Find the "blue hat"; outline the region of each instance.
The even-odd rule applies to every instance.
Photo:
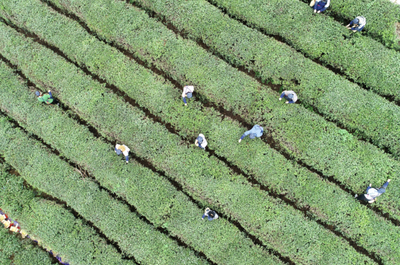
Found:
[[[294,96],[291,92],[288,96],[287,94],[287,98],[289,99],[293,99]]]
[[[254,133],[252,133],[249,135],[250,139],[254,139],[256,136],[256,134]]]
[[[38,91],[36,91],[35,94],[36,96],[40,96],[40,92]]]
[[[358,24],[359,23],[359,19],[355,18],[354,21],[355,24]]]
[[[119,155],[123,152],[119,149],[116,150],[117,155]]]
[[[196,139],[200,145],[203,141],[203,138],[200,136],[199,135]]]
[[[185,95],[189,98],[192,98],[192,93],[190,92]]]

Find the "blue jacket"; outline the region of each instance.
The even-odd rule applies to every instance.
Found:
[[[242,139],[246,137],[246,136],[250,134],[250,135],[253,134],[253,136],[257,137],[261,137],[262,136],[264,131],[263,132],[263,128],[259,125],[254,125],[252,129],[248,131],[247,131],[242,135],[240,139]],[[251,139],[255,137],[250,137]]]

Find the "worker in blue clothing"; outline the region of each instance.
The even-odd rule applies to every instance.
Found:
[[[358,196],[356,193],[355,198],[359,200],[366,201],[369,203],[372,203],[376,201],[376,198],[384,193],[385,193],[387,187],[391,179],[388,179],[383,185],[382,187],[378,189],[370,187],[372,186],[370,183],[366,190],[366,194],[362,194]]]
[[[207,208],[206,207],[205,212],[202,217],[203,221],[206,216],[208,220],[211,221],[219,218],[218,214],[214,211],[209,208]]]
[[[295,103],[297,100],[298,99],[296,94],[295,92],[290,90],[291,91],[285,91],[287,90],[283,91],[281,95],[280,96],[279,100],[283,100],[281,99],[284,98],[287,100],[286,103],[287,104]]]
[[[360,31],[365,27],[366,23],[366,18],[362,16],[358,16],[347,25],[346,28],[350,29],[354,32]]]
[[[316,0],[314,6],[314,13],[319,13],[323,12],[328,8],[330,4],[330,0]]]
[[[264,131],[262,127],[259,125],[254,125],[252,129],[248,131],[245,132],[238,141],[240,143],[248,134],[250,138],[250,139],[254,139],[256,137],[260,137],[262,136]]]

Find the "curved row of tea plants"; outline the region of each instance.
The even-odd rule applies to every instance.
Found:
[[[14,234],[10,234],[9,230],[2,228],[0,231],[0,246],[1,252],[0,259],[0,263],[4,265],[35,265],[39,264],[48,265],[52,264],[52,260],[46,251],[42,250],[38,247],[34,246],[28,239],[23,239],[19,238]]]
[[[360,262],[374,263],[371,259],[359,253],[344,240],[304,217],[301,212],[293,209],[282,202],[253,187],[243,176],[234,174],[232,170],[214,157],[209,158],[208,154],[198,148],[189,148],[181,143],[182,139],[166,130],[162,125],[151,122],[142,111],[130,107],[121,99],[111,93],[74,66],[62,59],[51,51],[25,38],[4,24],[0,24],[1,46],[2,55],[18,66],[29,79],[47,89],[52,89],[64,103],[68,105],[82,117],[104,134],[116,138],[130,147],[132,152],[154,164],[157,169],[164,171],[166,175],[175,180],[197,200],[204,205],[208,205],[230,218],[235,220],[249,232],[259,238],[265,245],[298,262],[310,264],[324,262],[344,262],[351,259]],[[330,242],[322,246],[320,242]]]
[[[400,73],[400,54],[394,50],[389,49],[377,41],[359,34],[354,34],[343,25],[324,15],[313,15],[308,5],[299,1],[285,0],[273,0],[266,2],[262,0],[249,1],[245,2],[238,0],[231,1],[219,0],[208,0],[226,11],[231,15],[268,34],[280,36],[293,47],[312,59],[318,59],[322,62],[342,71],[345,75],[381,95],[391,97],[400,102],[400,90],[398,85],[400,81],[400,75],[393,73]]]
[[[345,21],[346,25],[354,18],[361,15],[367,18],[367,24],[363,31],[367,31],[367,35],[381,42],[388,47],[400,50],[399,37],[396,33],[396,23],[400,21],[400,6],[385,0],[356,0],[352,1],[342,0],[336,0],[331,2],[330,6],[325,13],[326,14],[340,17],[340,19]],[[304,2],[309,4],[312,1],[302,0]]]
[[[381,151],[369,144],[358,141],[345,131],[327,122],[317,115],[311,113],[298,106],[288,106],[276,100],[276,94],[263,90],[259,84],[247,76],[230,74],[232,69],[204,52],[188,41],[183,41],[185,45],[176,45],[171,49],[167,44],[164,48],[164,42],[176,42],[176,36],[169,32],[170,39],[161,38],[161,43],[155,41],[160,37],[160,32],[154,32],[153,37],[154,41],[147,43],[145,38],[150,36],[151,31],[146,31],[144,35],[139,35],[137,29],[133,34],[124,34],[121,43],[128,43],[140,51],[135,55],[142,56],[142,49],[148,52],[153,43],[153,49],[160,48],[167,56],[161,58],[161,54],[150,53],[151,58],[146,57],[149,63],[153,63],[167,71],[174,79],[178,80],[183,84],[190,80],[199,87],[195,91],[205,96],[211,101],[224,106],[245,118],[250,123],[259,123],[271,130],[274,138],[280,141],[282,147],[293,156],[329,176],[333,176],[359,194],[371,182],[382,183],[389,177],[395,175],[399,170],[399,164]],[[380,200],[379,205],[386,212],[398,211],[399,199],[397,186],[394,182],[392,192]],[[108,36],[109,41],[116,40],[117,33],[113,31],[113,27],[100,27],[104,21],[107,25],[114,25],[114,20],[104,20],[98,21],[91,15],[90,24],[97,25],[105,31],[114,33]],[[192,58],[191,63],[181,63],[188,57]],[[91,12],[83,12],[86,20]],[[119,28],[118,33],[128,27],[129,22],[123,28]],[[149,20],[137,19],[138,23]],[[201,56],[207,58],[199,61]],[[136,37],[127,40],[131,35]],[[227,79],[220,79],[221,75]],[[110,4],[107,10],[112,9]],[[128,8],[123,5],[124,11]],[[371,176],[368,180],[365,176]],[[102,9],[103,13],[108,11]],[[156,28],[162,30],[161,26]],[[133,19],[133,15],[128,18]]]
[[[253,175],[261,183],[269,186],[277,193],[284,194],[299,204],[299,209],[308,206],[315,217],[331,225],[336,225],[338,230],[355,240],[363,233],[371,239],[367,241],[361,240],[357,243],[371,251],[384,258],[396,259],[394,255],[388,255],[392,248],[384,249],[388,246],[371,244],[385,235],[389,236],[385,241],[395,242],[397,231],[391,224],[376,216],[372,211],[361,205],[351,196],[336,186],[323,180],[316,175],[293,164],[261,141],[253,141],[250,145],[246,144],[237,145],[237,140],[246,129],[228,118],[222,120],[220,114],[195,102],[191,102],[188,107],[182,107],[180,92],[152,73],[109,46],[99,41],[94,39],[75,22],[58,14],[47,11],[46,7],[40,6],[32,6],[28,9],[39,15],[36,20],[32,15],[22,23],[32,28],[37,28],[41,38],[60,48],[72,60],[90,69],[98,75],[117,86],[129,96],[153,113],[180,130],[179,135],[194,138],[199,132],[205,134],[210,144],[210,148],[215,150],[217,154],[225,157],[231,162]],[[0,97],[5,99],[2,108],[8,109],[11,116],[24,117],[31,113],[13,114],[11,110],[21,113],[20,108],[13,108],[14,102],[18,101],[18,93],[21,89],[0,93]],[[108,156],[95,166],[89,166],[97,178],[96,170],[108,174],[99,164],[107,164]],[[33,128],[37,123],[27,125],[37,134],[42,131]],[[334,198],[340,205],[331,203],[333,199],[325,194],[335,194]],[[50,134],[46,139],[48,143],[53,138]],[[385,233],[386,229],[391,229],[391,233]],[[82,46],[81,43],[90,43],[90,45]],[[247,159],[250,152],[253,159]],[[54,21],[50,25],[44,21]],[[64,38],[63,34],[67,34],[70,38]],[[81,147],[85,143],[75,143]],[[81,164],[83,162],[74,160],[74,162]],[[43,113],[44,118],[50,114]],[[56,135],[60,132],[50,132]],[[367,223],[361,221],[370,219]],[[379,233],[379,238],[373,239]],[[101,58],[108,58],[107,62]],[[83,157],[82,161],[88,160]],[[18,15],[23,16],[23,12]]]
[[[8,230],[1,227],[0,232],[0,248],[1,252],[0,259],[0,263],[3,265],[35,265],[39,264],[48,265],[52,264],[52,260],[48,254],[48,253],[35,246],[27,239],[22,239],[18,238],[15,234],[10,234]]]
[[[60,205],[50,201],[38,197],[34,191],[24,186],[22,177],[9,174],[2,168],[0,175],[0,185],[2,188],[2,195],[0,198],[0,205],[13,219],[17,219],[20,224],[21,228],[28,232],[30,239],[26,238],[23,246],[29,246],[29,240],[37,240],[39,245],[46,249],[52,250],[55,255],[59,255],[63,261],[72,264],[92,264],[94,260],[97,264],[136,264],[132,261],[128,261],[123,259],[122,255],[97,234],[95,230],[80,219],[75,218],[74,215]],[[37,247],[31,248],[33,253],[44,252],[44,254],[37,255],[41,260],[29,259],[35,256],[29,255],[23,259],[20,254],[17,263],[15,256],[12,264],[31,264],[35,265],[50,264],[51,260],[48,254]],[[23,260],[28,263],[20,263]],[[14,234],[12,237],[17,238]],[[14,240],[10,240],[9,244]]]
[[[261,97],[258,90],[263,88],[260,84],[216,57],[212,56],[203,49],[191,41],[185,40],[176,35],[159,22],[149,18],[146,14],[120,1],[101,0],[95,5],[88,5],[81,0],[71,2],[67,0],[55,1],[60,2],[68,7],[69,12],[73,12],[92,29],[109,42],[115,42],[122,46],[141,58],[152,63],[172,76],[180,75],[181,82],[189,82],[211,91],[214,95],[219,94],[224,97],[224,106],[231,107],[225,103],[228,99],[245,112],[256,112],[260,105],[266,106],[260,113],[269,112],[271,108],[276,113],[275,106],[281,102],[276,102],[277,94],[268,92]],[[393,104],[371,92],[363,90],[356,85],[339,76],[335,76],[331,71],[325,70],[313,74],[319,78],[332,77],[316,84],[307,81],[310,75],[308,71],[302,74],[299,87],[295,87],[296,90],[304,88],[307,93],[299,93],[300,99],[305,102],[314,106],[329,119],[332,119],[372,141],[378,146],[386,148],[396,155],[400,155],[400,143],[395,139],[400,139],[400,107]],[[273,64],[283,67],[291,63],[292,59],[299,56],[292,49],[291,56],[271,56],[270,60],[274,58]],[[275,54],[282,51],[285,55],[284,49],[289,49],[284,44],[273,41],[274,46],[268,48]],[[208,15],[201,8],[202,20],[209,20]],[[208,31],[214,27],[207,25],[202,31]],[[226,18],[223,24],[230,23],[234,21]],[[284,67],[282,73],[290,72],[291,65],[286,71]],[[256,96],[250,100],[245,96]],[[397,82],[395,88],[400,92]],[[353,99],[350,95],[354,95],[358,100]],[[270,93],[270,99],[264,98]],[[379,109],[381,113],[377,113],[375,109]],[[294,88],[289,85],[284,88]],[[301,63],[298,70],[303,68]],[[227,46],[225,40],[222,45]],[[264,102],[268,100],[275,103]]]
[[[4,155],[7,162],[17,169],[28,183],[39,190],[63,201],[100,230],[111,240],[115,241],[127,257],[134,257],[136,261],[145,264],[171,264],[177,260],[191,264],[205,264],[203,260],[196,257],[192,251],[177,245],[177,243],[141,220],[138,216],[130,211],[129,207],[112,198],[109,193],[103,190],[91,180],[84,178],[72,167],[55,155],[44,149],[44,146],[37,141],[28,138],[26,134],[15,128],[3,117],[1,121],[0,136],[0,153]],[[30,154],[24,157],[20,154]]]
[[[242,66],[249,70],[254,71],[264,80],[271,78],[279,83],[284,80],[283,84],[295,80],[300,83],[293,88],[300,96],[301,102],[315,107],[327,118],[337,122],[373,141],[378,146],[388,148],[393,154],[398,155],[397,141],[399,128],[396,121],[400,119],[399,107],[371,93],[366,92],[353,84],[306,58],[289,47],[280,43],[225,16],[216,8],[205,1],[189,1],[181,0],[149,2],[144,0],[135,0],[140,4],[165,17],[178,29],[196,40],[200,40],[222,55],[227,61],[237,66]],[[385,136],[379,133],[385,130]]]
[[[9,230],[1,226],[0,229],[0,264],[9,265],[13,264],[16,265],[35,265],[39,264],[48,265],[52,264],[52,260],[48,253],[36,246],[28,239],[22,239],[19,235],[14,233],[10,234]],[[2,188],[2,195],[0,198],[0,206],[4,208],[6,200],[8,203],[10,198],[5,196],[5,193],[16,190],[21,190],[23,186],[23,182],[15,181],[17,176],[11,175],[7,172],[9,170],[9,166],[1,162],[0,167],[0,186],[5,187],[12,184],[6,188],[8,189]]]
[[[217,263],[231,263],[235,261],[244,264],[268,263],[279,264],[279,260],[268,255],[250,241],[235,227],[223,218],[211,225],[201,221],[202,210],[192,203],[183,193],[178,191],[163,177],[135,162],[125,166],[115,154],[113,147],[94,137],[89,130],[71,119],[59,109],[49,108],[49,106],[39,104],[27,87],[20,83],[12,70],[6,68],[0,62],[0,86],[6,88],[0,91],[0,107],[30,132],[40,136],[47,143],[60,152],[66,157],[88,171],[92,175],[105,187],[111,190],[132,205],[151,222],[156,226],[166,228],[172,235],[176,236]],[[216,245],[206,239],[210,238],[220,243]],[[241,252],[236,251],[241,248]],[[223,251],[224,255],[220,255]]]

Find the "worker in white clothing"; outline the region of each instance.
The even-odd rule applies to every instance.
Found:
[[[207,146],[207,142],[204,135],[203,134],[199,134],[199,136],[197,137],[195,141],[195,145],[203,149],[204,151],[206,146]]]
[[[120,155],[122,153],[124,154],[126,161],[127,164],[129,161],[129,155],[128,157],[130,149],[125,145],[122,145],[116,144],[115,148],[115,153],[116,151],[117,155]]]
[[[186,97],[188,98],[192,98],[192,94],[194,90],[194,86],[184,86],[182,96],[183,101],[186,107],[187,105]]]
[[[357,17],[349,23],[346,27],[354,32],[360,31],[365,27],[366,23],[366,18],[362,16],[359,16]]]

